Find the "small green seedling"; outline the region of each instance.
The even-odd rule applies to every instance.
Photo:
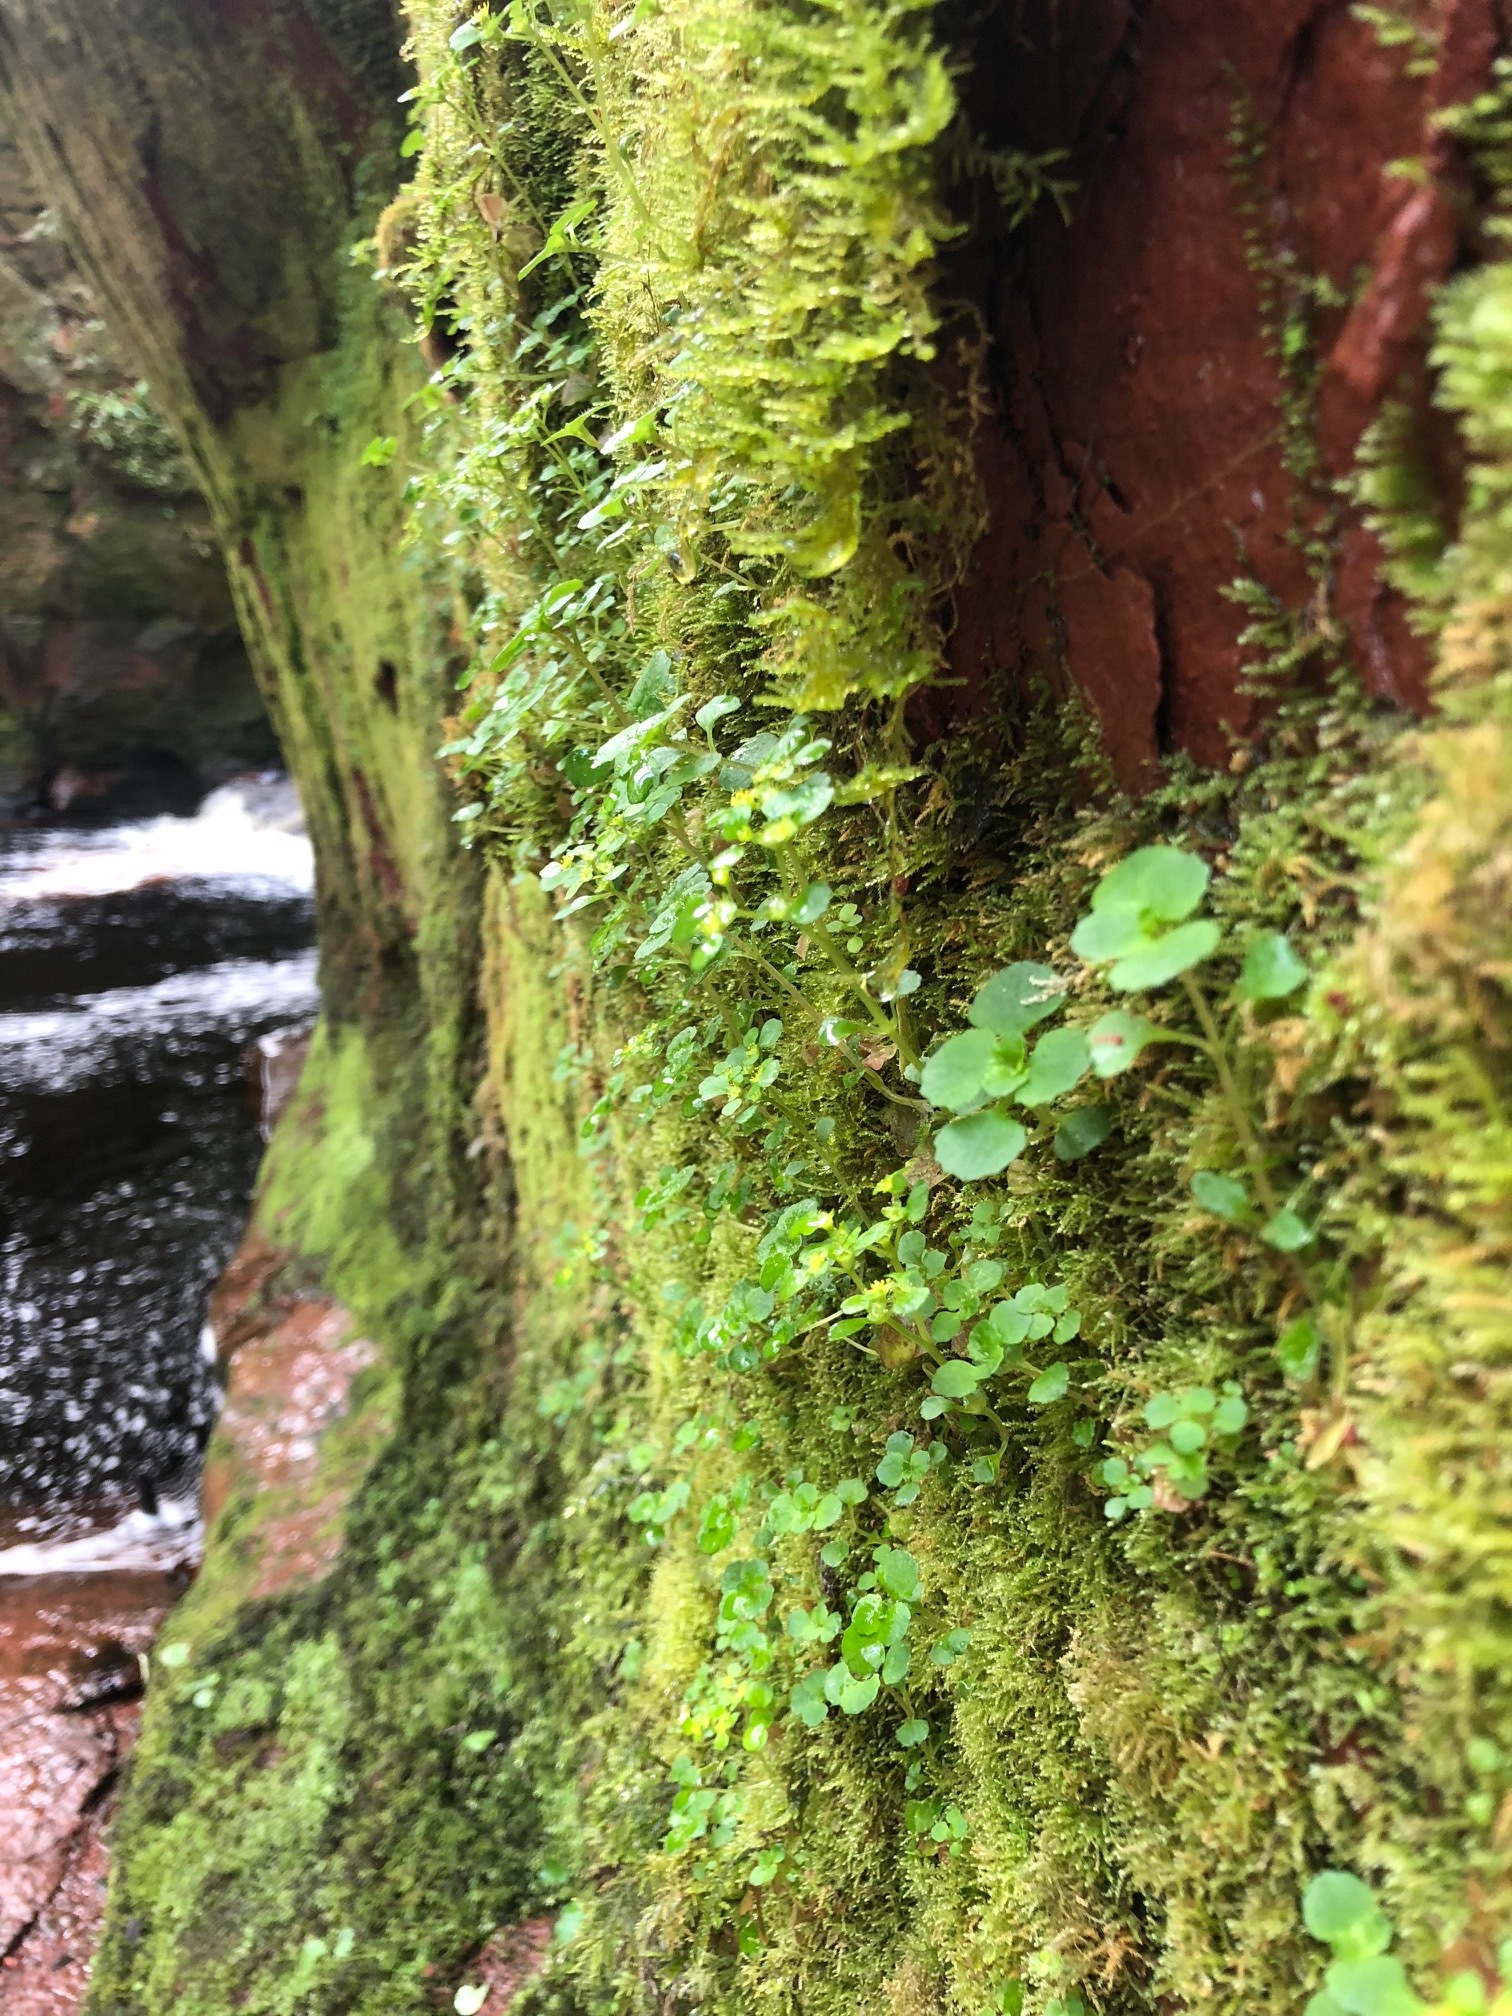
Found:
[[[1035,1116],[1070,1093],[1089,1075],[1108,1077],[1132,1063],[1141,1045],[1134,1018],[1120,1017],[1116,1028],[1106,1028],[1109,1018],[1087,1030],[1065,1026],[1045,1032],[1031,1047],[1026,1039],[1032,1028],[1061,1012],[1066,984],[1049,966],[1022,961],[993,974],[978,991],[968,1013],[969,1029],[948,1039],[925,1061],[919,1088],[926,1101],[958,1116],[935,1134],[934,1152],[942,1168],[964,1181],[1000,1173],[1022,1154],[1030,1139],[1026,1123],[1006,1108],[1014,1104]],[[1069,1113],[1054,1136],[1059,1159],[1075,1160],[1101,1144],[1111,1130],[1111,1117],[1100,1104]]]
[[[1386,1952],[1395,1930],[1379,1908],[1369,1886],[1348,1871],[1326,1870],[1311,1879],[1303,1898],[1303,1920],[1313,1936],[1329,1946],[1334,1957],[1325,1974],[1325,1987],[1308,2002],[1306,2016],[1418,2016],[1425,2006],[1409,1984],[1400,1962]]]
[[[1148,1510],[1157,1502],[1154,1480],[1162,1480],[1179,1499],[1193,1501],[1203,1498],[1211,1485],[1207,1458],[1214,1445],[1231,1445],[1248,1421],[1248,1409],[1237,1382],[1224,1384],[1221,1395],[1204,1386],[1192,1386],[1173,1393],[1154,1394],[1143,1409],[1145,1425],[1165,1437],[1139,1450],[1132,1460],[1116,1455],[1105,1460],[1098,1471],[1102,1482],[1114,1490],[1104,1505],[1105,1516],[1115,1524],[1130,1513]]]
[[[1112,1010],[1087,1027],[1059,1026],[1029,1044],[1029,1031],[1062,1010],[1067,983],[1048,966],[1021,961],[992,975],[979,990],[968,1014],[970,1028],[945,1040],[926,1060],[918,1083],[925,1101],[956,1116],[936,1132],[933,1151],[942,1169],[966,1182],[1000,1174],[1024,1153],[1043,1112],[1075,1091],[1090,1076],[1106,1081],[1130,1069],[1152,1043],[1194,1040],[1123,1009]],[[1190,975],[1222,947],[1222,928],[1211,918],[1194,916],[1207,891],[1211,870],[1199,857],[1171,845],[1139,848],[1103,875],[1071,939],[1072,949],[1090,965],[1103,969],[1115,992],[1147,992]],[[1232,996],[1236,1002],[1267,1003],[1283,998],[1306,981],[1306,967],[1284,936],[1268,932],[1251,940]],[[1076,1107],[1063,1116],[1053,1135],[1056,1157],[1070,1162],[1092,1152],[1109,1137],[1113,1116],[1101,1103]],[[1294,1213],[1273,1213],[1261,1236],[1283,1251],[1295,1251],[1312,1236]],[[1198,997],[1206,1033],[1194,1046],[1212,1052],[1229,1082],[1222,1042],[1203,997]],[[1249,1208],[1241,1190],[1222,1217]]]
[[[1137,850],[1102,877],[1093,895],[1091,911],[1072,933],[1072,949],[1089,963],[1109,966],[1108,981],[1116,992],[1144,991],[1162,986],[1211,957],[1221,942],[1221,928],[1212,920],[1191,918],[1207,891],[1211,872],[1201,858],[1162,844]]]

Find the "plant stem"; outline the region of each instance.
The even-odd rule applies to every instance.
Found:
[[[1224,1097],[1242,1148],[1254,1176],[1255,1185],[1268,1218],[1274,1218],[1280,1207],[1269,1178],[1263,1151],[1255,1134],[1224,1042],[1203,990],[1189,972],[1181,977],[1206,1035],[1205,1048],[1217,1070]],[[1320,1299],[1306,1268],[1294,1253],[1278,1254],[1309,1302],[1315,1303]]]
[[[1206,1038],[1206,1047],[1218,1073],[1221,1088],[1241,1146],[1253,1173],[1257,1191],[1268,1216],[1274,1218],[1279,1206],[1270,1181],[1263,1151],[1256,1137],[1223,1039],[1204,992],[1189,971],[1181,976],[1184,987],[1194,1007]]]

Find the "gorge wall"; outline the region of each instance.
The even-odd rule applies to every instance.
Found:
[[[214,1321],[235,1400],[211,1457],[217,1513],[206,1570],[165,1630],[118,1830],[98,2016],[464,2008],[1039,2012],[1302,2008],[1318,2016],[1488,2006],[1501,1992],[1512,1803],[1505,1576],[1507,977],[1506,82],[1494,6],[906,5],[896,0],[479,10],[370,0],[0,0],[0,97],[91,284],[194,467],[318,850],[326,1015]],[[325,1432],[276,1457],[280,1362],[328,1392]]]
[[[244,653],[209,520],[171,434],[145,401],[145,389],[121,363],[58,227],[9,135],[0,135],[0,397],[3,402],[0,559],[0,811],[105,811],[185,804],[230,773],[275,761],[276,748]]]

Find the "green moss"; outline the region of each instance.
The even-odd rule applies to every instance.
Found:
[[[539,1889],[542,1830],[537,1798],[511,1755],[513,1669],[483,1491],[500,1403],[497,1358],[486,1349],[505,1312],[450,1265],[444,1243],[406,1245],[401,1227],[415,1222],[384,1176],[374,1142],[414,1113],[382,1089],[357,1031],[319,1037],[299,1096],[275,1142],[257,1212],[263,1235],[295,1250],[284,1281],[303,1293],[326,1284],[347,1294],[362,1330],[382,1343],[383,1360],[357,1380],[350,1414],[325,1434],[317,1474],[301,1487],[231,1493],[203,1572],[164,1634],[117,1844],[118,1876],[92,1993],[97,2010],[411,2010],[433,1965],[449,1968]],[[342,1551],[320,1582],[257,1598],[259,1566],[291,1513],[336,1504]]]
[[[391,1307],[408,1280],[408,1263],[388,1219],[390,1189],[382,1168],[374,1126],[385,1109],[367,1045],[359,1028],[319,1025],[295,1100],[272,1145],[260,1176],[257,1217],[260,1226],[273,1243],[317,1258],[334,1289],[379,1312]]]

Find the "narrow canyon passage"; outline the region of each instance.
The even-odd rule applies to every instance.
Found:
[[[0,516],[0,1026],[2,1429],[13,1453],[0,1576],[1,1797],[27,1816],[0,1887],[0,2000],[45,2016],[1512,2016],[1512,210],[1512,19],[1484,0],[0,0],[0,239],[0,469],[30,501]],[[266,1138],[245,1101],[246,1046],[306,1019]],[[275,732],[308,840],[238,757]],[[143,817],[129,775],[185,795]]]

